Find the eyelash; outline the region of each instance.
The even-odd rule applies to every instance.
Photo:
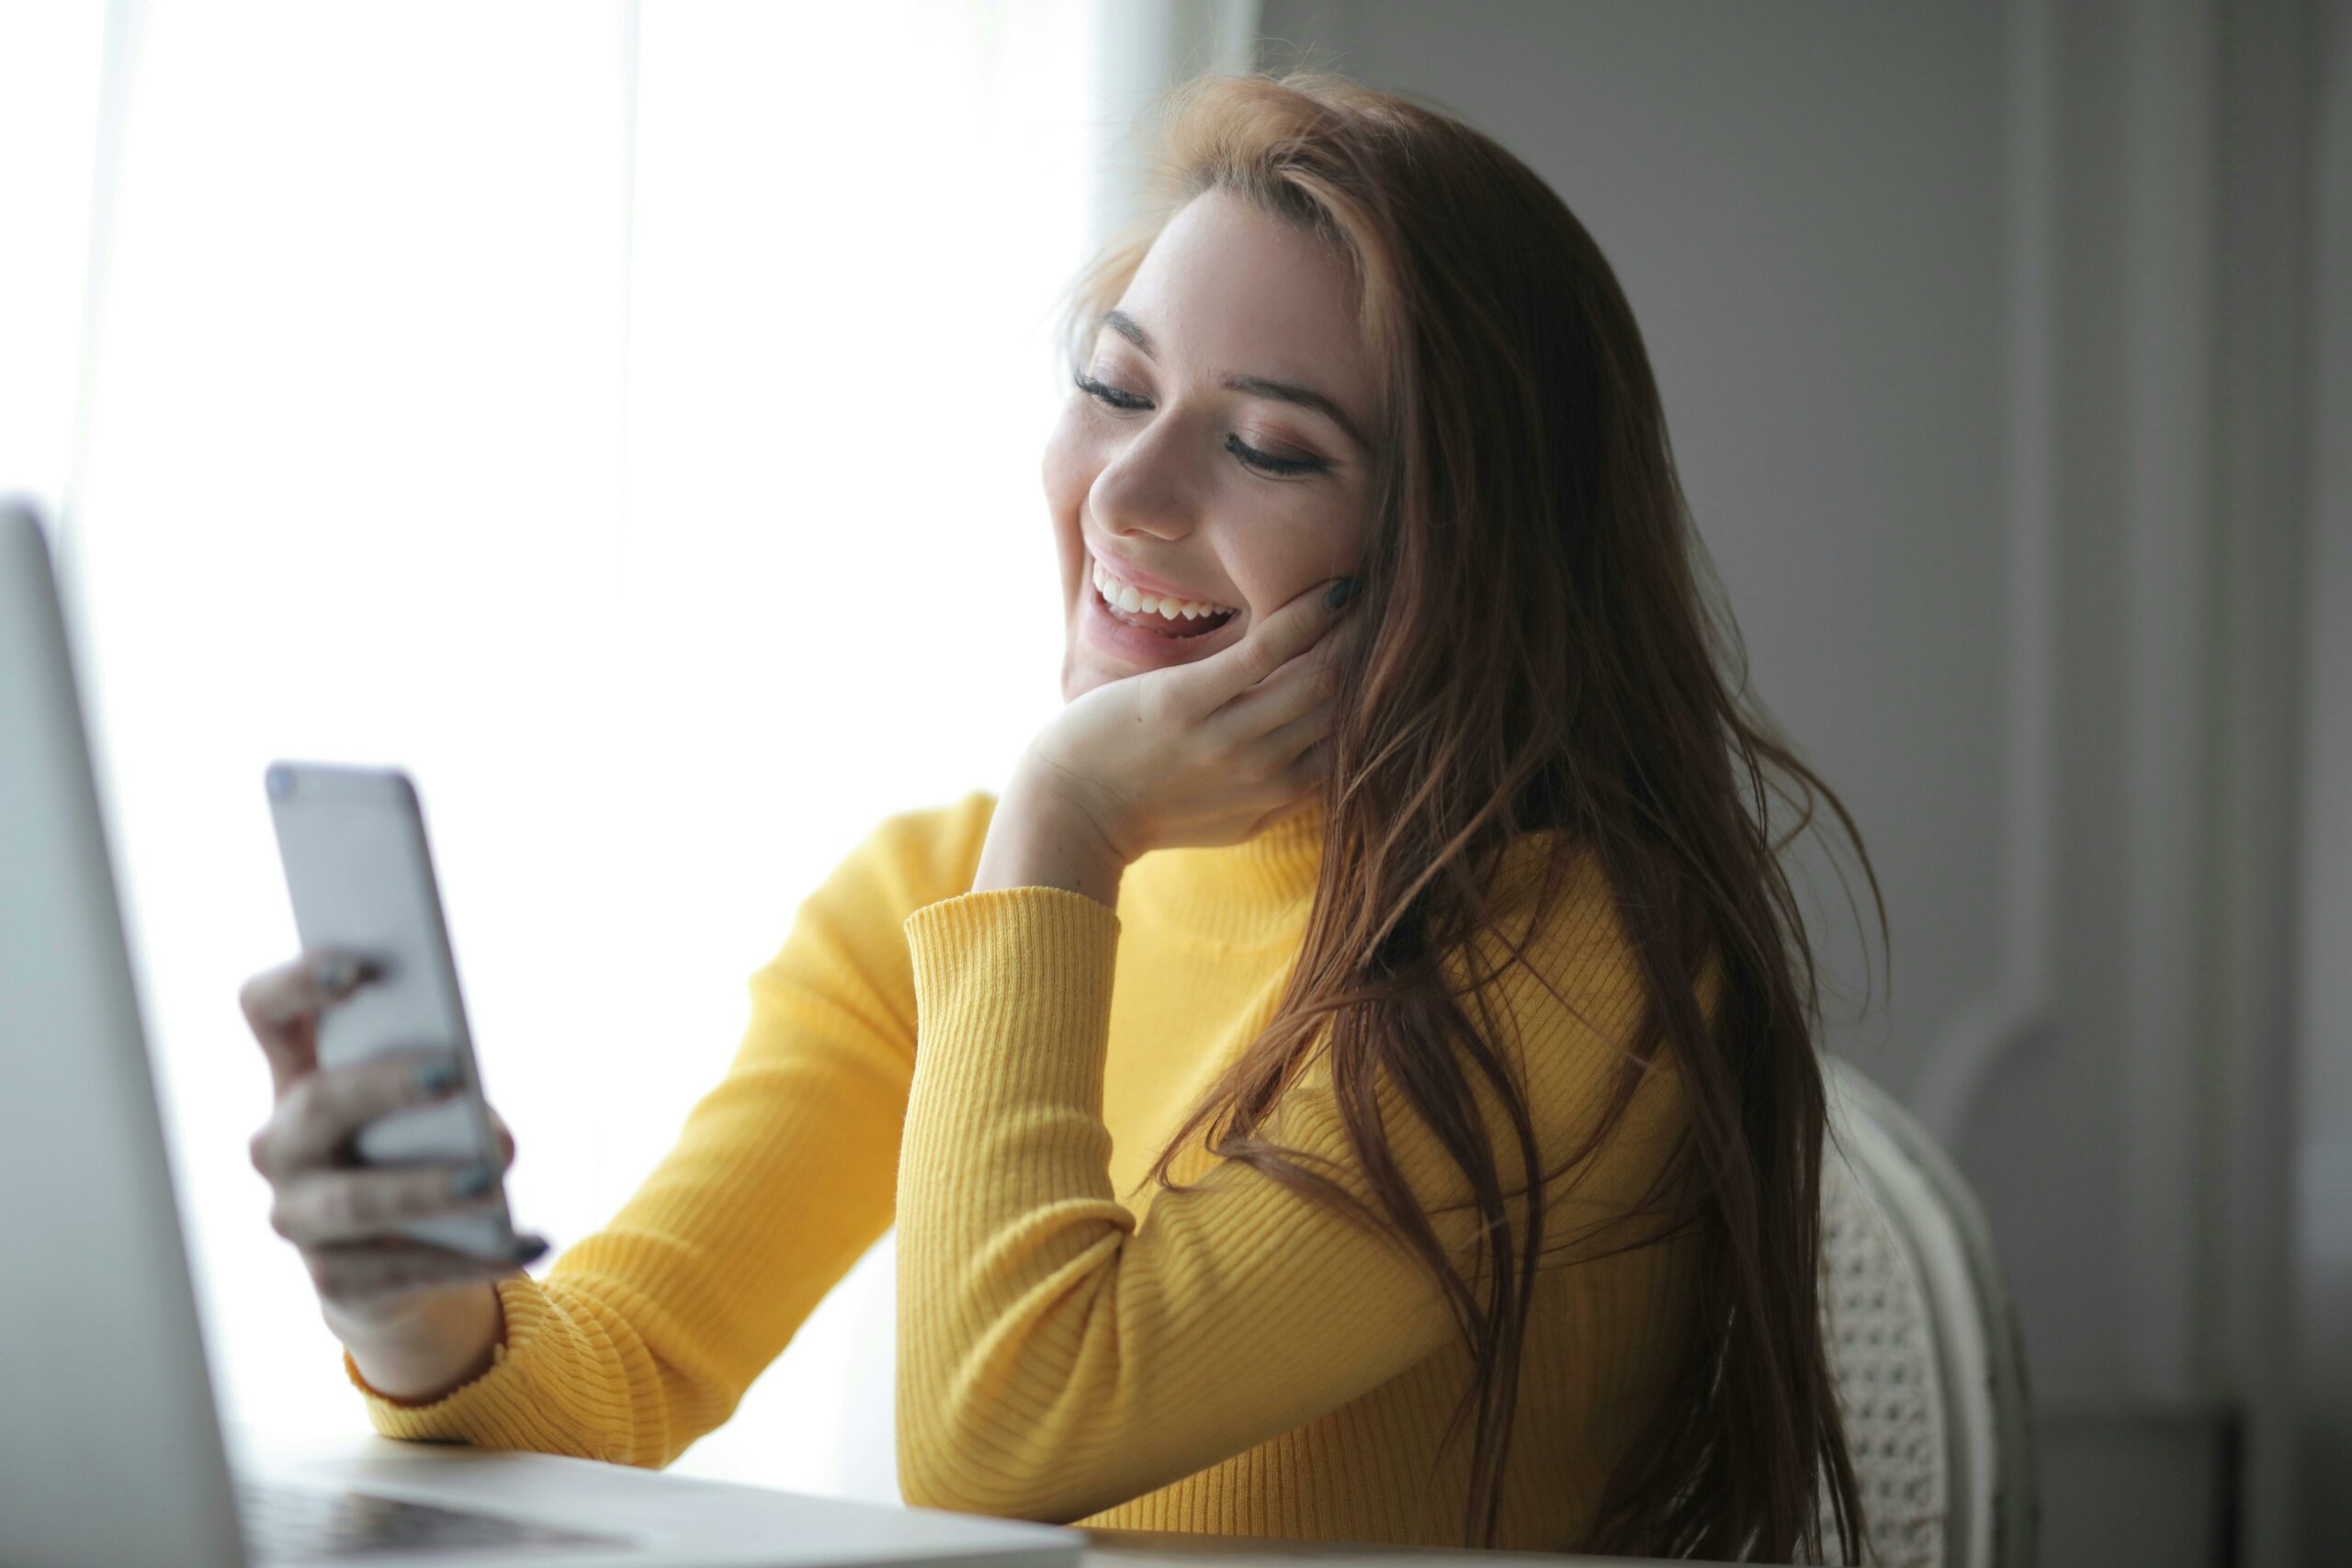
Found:
[[[1320,471],[1329,465],[1321,459],[1289,459],[1264,453],[1243,443],[1238,435],[1227,434],[1226,447],[1246,465],[1271,474],[1288,476]],[[1148,405],[1144,400],[1095,379],[1080,370],[1073,372],[1074,384],[1105,406],[1127,412]]]

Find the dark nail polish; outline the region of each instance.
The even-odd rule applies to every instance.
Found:
[[[518,1239],[514,1251],[514,1261],[518,1263],[528,1263],[543,1256],[548,1249],[548,1244],[544,1238],[535,1237]]]
[[[356,965],[347,956],[331,955],[318,961],[314,968],[314,978],[321,988],[330,994],[338,993],[349,987],[356,977]]]
[[[1327,595],[1327,604],[1333,608],[1342,607],[1353,595],[1357,587],[1357,581],[1351,578],[1342,578],[1336,581]]]
[[[477,1163],[464,1168],[452,1179],[452,1190],[457,1196],[462,1198],[475,1197],[488,1191],[494,1184],[497,1178],[495,1168],[487,1163]]]
[[[415,1070],[413,1081],[419,1089],[427,1094],[443,1094],[455,1088],[459,1080],[457,1064],[447,1058],[437,1058],[419,1065]]]

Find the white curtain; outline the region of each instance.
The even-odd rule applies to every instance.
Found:
[[[780,942],[797,900],[882,814],[994,786],[1058,703],[1059,590],[1036,478],[1042,440],[1066,388],[1046,335],[1056,293],[1127,200],[1111,149],[1150,91],[1207,64],[1245,65],[1255,5],[1091,0],[809,6],[416,0],[375,5],[117,3],[0,13],[0,483],[64,514],[60,541],[218,1385],[236,1422],[348,1432],[359,1416],[294,1254],[272,1235],[243,1140],[267,1111],[267,1077],[233,1003],[238,980],[294,949],[258,780],[274,756],[400,762],[422,786],[488,1085],[521,1144],[510,1190],[520,1219],[565,1245],[601,1224],[662,1154],[741,1037],[747,976]],[[894,1498],[888,1422],[886,1247],[829,1301],[733,1419],[679,1468],[816,1491]]]

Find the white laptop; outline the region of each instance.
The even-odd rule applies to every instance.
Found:
[[[290,1562],[473,1568],[492,1562],[568,1568],[744,1568],[768,1564],[984,1563],[1013,1568],[1077,1562],[1084,1536],[1055,1527],[802,1496],[555,1456],[397,1441],[372,1435],[356,1404],[350,1441],[306,1449],[224,1435],[215,1404],[49,551],[30,510],[0,502],[0,1564],[56,1568],[227,1568]]]

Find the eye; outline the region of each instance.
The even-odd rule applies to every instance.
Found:
[[[1091,396],[1111,407],[1129,411],[1149,406],[1147,400],[1112,387],[1091,378],[1082,371],[1074,371],[1074,383]]]
[[[1269,474],[1287,476],[1319,471],[1330,466],[1326,460],[1284,458],[1250,446],[1236,434],[1227,434],[1224,446],[1245,465]],[[1150,407],[1149,400],[1110,386],[1080,370],[1073,370],[1073,384],[1107,407],[1128,412]]]
[[[1243,443],[1238,435],[1228,434],[1225,443],[1227,449],[1246,464],[1271,473],[1289,475],[1320,470],[1329,465],[1318,459],[1295,459],[1280,457],[1253,448]]]

